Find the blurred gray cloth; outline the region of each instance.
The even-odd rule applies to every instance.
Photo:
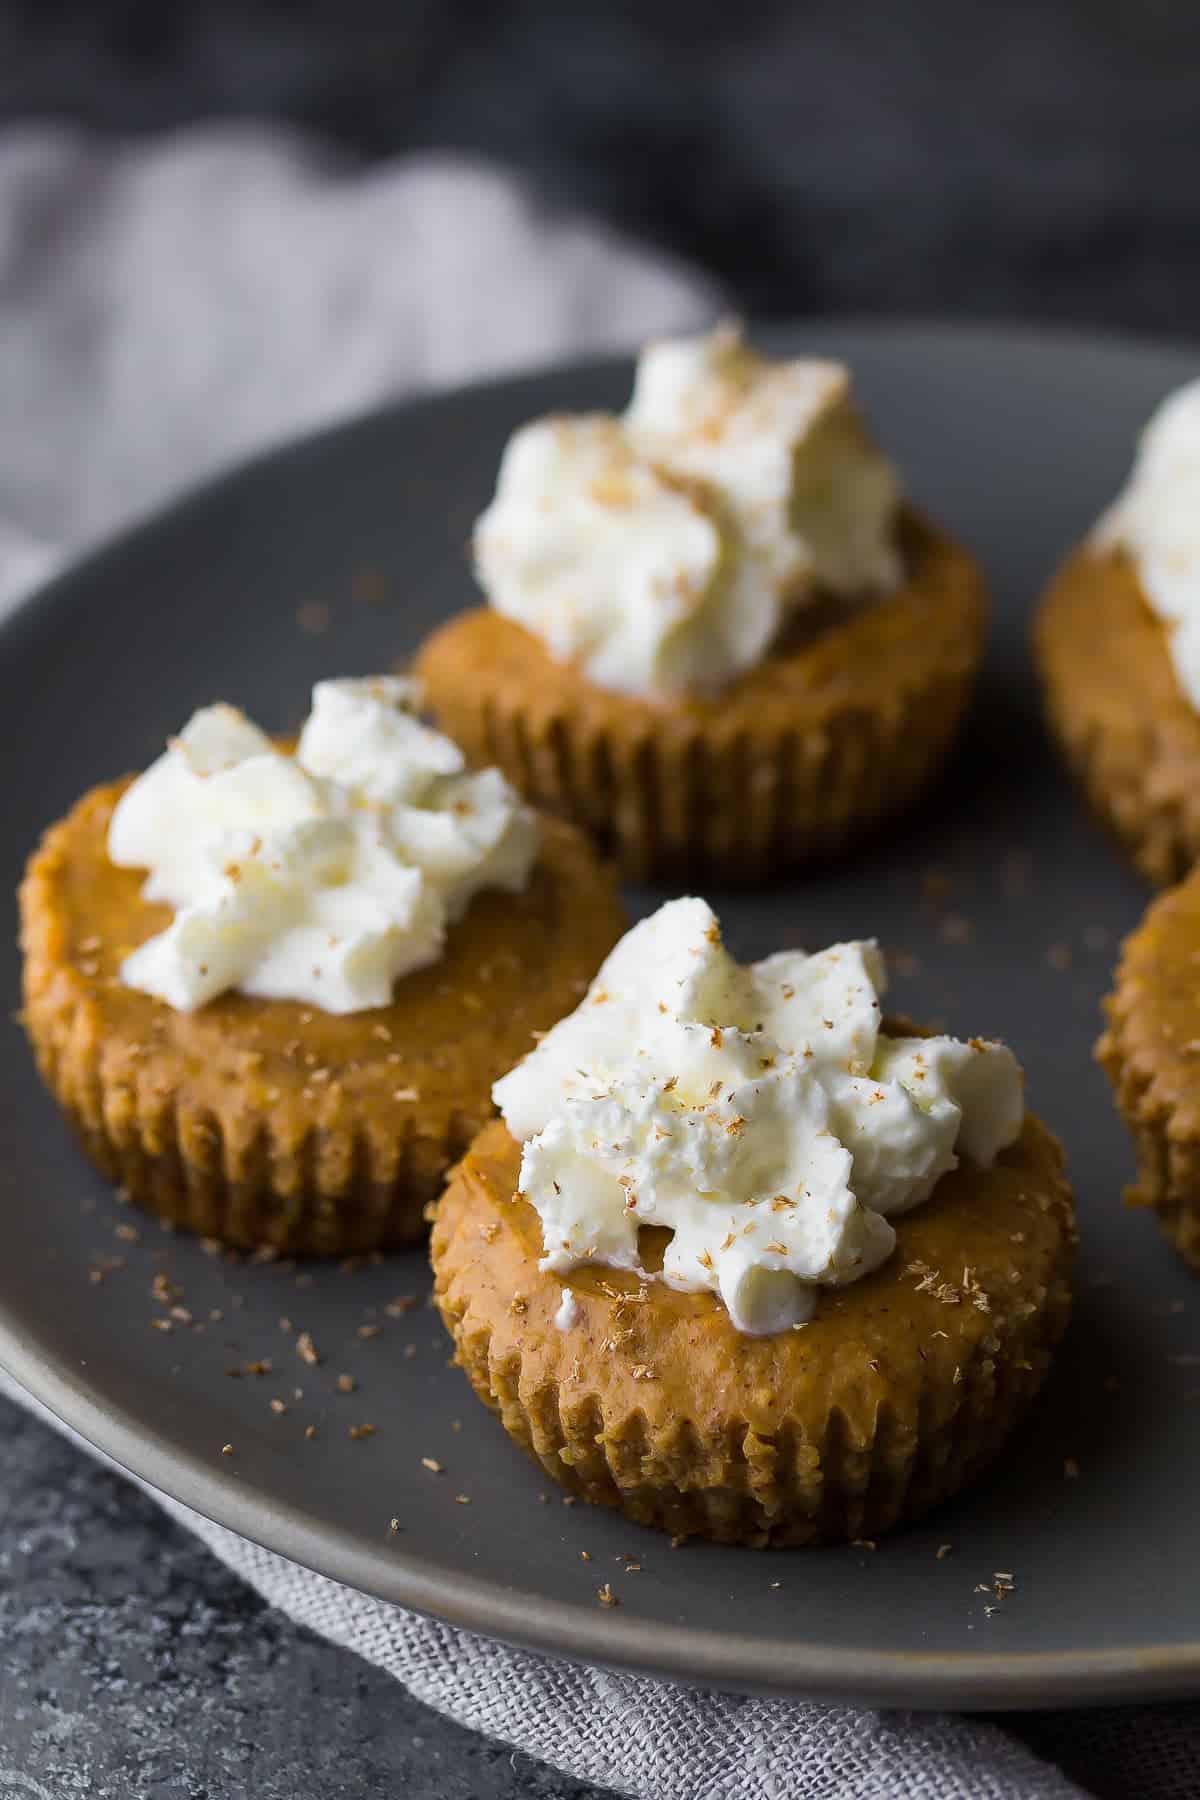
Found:
[[[28,128],[0,138],[0,598],[26,588],[70,554],[230,459],[417,387],[502,373],[584,352],[627,347],[647,332],[711,320],[716,290],[669,260],[630,246],[600,225],[543,210],[529,193],[487,167],[451,157],[427,157],[361,172],[291,133],[249,128],[191,131],[150,147],[112,145],[62,130]]]
[[[292,135],[246,129],[196,132],[148,147],[116,147],[57,131],[27,130],[0,141],[0,596],[13,603],[61,560],[230,458],[404,391],[635,342],[649,332],[710,321],[720,297],[703,278],[578,219],[550,214],[498,172],[457,159],[425,158],[357,173]],[[391,1673],[429,1706],[581,1778],[645,1800],[1075,1800],[1083,1792],[999,1726],[959,1718],[730,1697],[557,1662],[479,1639],[381,1603],[306,1571],[163,1498],[162,1505],[276,1607]],[[1183,1800],[1200,1789],[1195,1739],[1147,1713],[1105,1715],[1111,1742],[1133,1750],[1142,1800]],[[1042,1739],[1063,1749],[1090,1732],[1089,1715],[1064,1715]]]

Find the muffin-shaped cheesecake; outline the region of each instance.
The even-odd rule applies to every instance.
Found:
[[[171,1221],[232,1244],[340,1253],[396,1244],[415,1238],[447,1167],[491,1115],[491,1083],[573,1006],[624,925],[612,879],[581,832],[533,813],[496,769],[468,773],[459,747],[417,720],[412,683],[383,678],[321,682],[297,745],[274,742],[231,706],[202,709],[144,775],[93,789],[42,840],[21,887],[25,1019],[41,1072],[97,1165],[137,1202]]]
[[[986,602],[972,558],[902,503],[896,472],[870,439],[853,403],[848,370],[834,362],[765,360],[726,327],[704,338],[651,345],[640,358],[632,400],[624,414],[545,417],[518,431],[505,450],[494,500],[475,527],[475,566],[488,604],[452,619],[422,646],[416,665],[435,713],[475,760],[497,763],[528,797],[591,828],[636,876],[692,865],[718,867],[723,877],[761,878],[783,863],[827,855],[909,802],[940,764],[959,726],[980,655]]]
[[[876,1535],[954,1493],[996,1454],[1042,1381],[1069,1314],[1073,1216],[1059,1145],[1023,1107],[1021,1072],[1008,1049],[989,1041],[928,1037],[880,1021],[884,966],[874,943],[843,943],[813,956],[788,951],[746,968],[730,958],[708,905],[683,898],[631,930],[604,964],[584,1001],[494,1090],[503,1118],[486,1127],[448,1181],[431,1238],[437,1301],[471,1385],[516,1440],[571,1492],[672,1532],[754,1544],[803,1544]]]
[[[1154,415],[1143,436],[1130,481],[1086,542],[1069,557],[1056,576],[1038,612],[1035,643],[1051,725],[1097,813],[1115,831],[1147,878],[1164,886],[1186,872],[1200,855],[1200,384],[1199,380],[1168,397]]]
[[[1166,1235],[1193,1270],[1200,1273],[1200,869],[1157,899],[1124,945],[1112,993],[1106,1001],[1107,1027],[1097,1046],[1097,1056],[1111,1082],[1119,1110],[1131,1132],[1137,1156],[1137,1179],[1126,1196],[1130,1204],[1154,1210]]]

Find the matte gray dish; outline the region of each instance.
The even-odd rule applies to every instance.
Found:
[[[779,340],[849,357],[883,441],[898,456],[913,494],[983,556],[997,598],[993,640],[979,705],[950,779],[905,826],[838,867],[758,894],[713,894],[741,955],[875,932],[902,958],[893,996],[901,1011],[1010,1039],[1027,1065],[1031,1102],[1066,1139],[1084,1233],[1077,1317],[1038,1413],[977,1491],[875,1549],[773,1554],[684,1546],[580,1506],[570,1508],[473,1400],[425,1306],[393,1317],[384,1304],[429,1286],[421,1251],[353,1271],[228,1263],[130,1213],[78,1158],[13,1026],[2,1039],[0,1361],[91,1441],[166,1492],[290,1557],[386,1599],[551,1652],[733,1687],[912,1705],[1023,1706],[1171,1694],[1200,1689],[1200,1554],[1191,1501],[1200,1483],[1200,1294],[1147,1220],[1119,1204],[1131,1158],[1090,1051],[1116,944],[1145,904],[1145,890],[1086,816],[1044,744],[1025,644],[1032,601],[1055,561],[1116,489],[1147,410],[1197,365],[1185,352],[1001,330],[846,326],[779,333]],[[619,403],[629,371],[613,363],[500,384],[384,411],[235,471],[56,581],[0,633],[0,699],[8,761],[3,800],[4,889],[12,890],[39,831],[92,782],[146,763],[196,704],[224,696],[275,728],[297,721],[314,677],[384,667],[472,594],[463,547],[509,429],[537,410]],[[163,1269],[188,1315],[160,1333],[151,1281]],[[17,1006],[18,960],[5,933],[4,995]],[[323,1361],[311,1368],[296,1355],[295,1331],[310,1331]],[[1011,1571],[1016,1591],[998,1601],[988,1584]],[[602,1609],[595,1590],[608,1580],[621,1605]],[[113,1256],[124,1262],[96,1283],[88,1271]],[[227,1374],[266,1359],[271,1372]]]

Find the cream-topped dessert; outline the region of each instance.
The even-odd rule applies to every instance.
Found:
[[[624,414],[549,417],[518,430],[504,453],[495,497],[476,525],[474,544],[476,572],[492,608],[536,634],[558,661],[576,663],[596,686],[645,697],[717,692],[764,658],[794,613],[823,595],[861,598],[894,589],[904,574],[895,539],[901,491],[894,470],[869,437],[853,404],[849,373],[843,365],[817,360],[771,361],[748,348],[737,331],[726,326],[704,337],[650,345],[639,360],[632,399]]]
[[[1145,429],[1127,486],[1098,523],[1092,541],[1099,549],[1123,548],[1133,559],[1144,598],[1167,627],[1168,648],[1179,685],[1190,704],[1200,711],[1200,383],[1199,379],[1170,394],[1156,410]]]
[[[883,959],[874,942],[837,944],[815,955],[790,950],[745,967],[727,953],[713,911],[699,898],[672,901],[629,932],[606,959],[580,1007],[556,1026],[492,1091],[511,1136],[522,1146],[520,1191],[541,1219],[544,1269],[564,1274],[585,1263],[643,1272],[638,1235],[644,1225],[670,1229],[660,1279],[679,1290],[715,1292],[740,1332],[767,1335],[810,1320],[820,1288],[845,1285],[879,1267],[896,1244],[890,1218],[919,1206],[962,1157],[985,1169],[1021,1132],[1024,1113],[1021,1070],[1007,1047],[979,1039],[892,1037],[882,1030],[880,999],[887,983]]]
[[[495,768],[469,774],[459,747],[415,718],[416,684],[394,677],[319,682],[294,753],[281,748],[233,706],[200,709],[155,763],[122,794],[111,819],[107,852],[115,866],[148,870],[143,896],[174,908],[173,922],[124,959],[121,980],[186,1012],[231,989],[262,998],[302,1001],[335,1015],[386,1005],[398,978],[439,959],[447,930],[482,888],[523,889],[539,847],[537,819]]]

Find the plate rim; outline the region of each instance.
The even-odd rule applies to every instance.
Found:
[[[868,1655],[797,1640],[767,1643],[756,1636],[645,1621],[599,1609],[593,1613],[574,1603],[529,1600],[486,1578],[424,1573],[419,1556],[389,1545],[386,1562],[337,1527],[310,1524],[301,1507],[245,1487],[234,1466],[215,1468],[142,1425],[135,1414],[106,1400],[89,1378],[56,1355],[28,1348],[0,1311],[0,1367],[63,1424],[149,1489],[272,1552],[383,1603],[404,1607],[464,1630],[560,1659],[604,1665],[671,1681],[755,1694],[925,1710],[963,1708],[1015,1710],[1177,1698],[1200,1687],[1200,1640],[1183,1645],[1137,1645],[1108,1650],[1039,1652],[875,1652]]]
[[[681,1624],[663,1624],[511,1592],[493,1578],[424,1570],[420,1556],[389,1544],[386,1559],[339,1526],[313,1522],[302,1506],[245,1485],[235,1465],[214,1468],[141,1422],[135,1411],[109,1402],[89,1372],[18,1330],[0,1303],[0,1367],[66,1427],[147,1488],[262,1547],[369,1596],[538,1653],[634,1671],[662,1679],[759,1694],[921,1709],[964,1707],[1008,1710],[1165,1699],[1200,1692],[1200,1641],[1064,1651],[856,1652],[793,1638],[786,1643]],[[22,630],[39,628],[46,610],[64,604],[99,569],[265,469],[327,449],[387,419],[504,388],[518,394],[552,375],[628,367],[631,351],[553,362],[391,400],[270,445],[215,471],[88,547],[27,594],[0,623],[0,653],[20,654]],[[911,346],[934,335],[983,350],[1000,342],[1199,359],[1200,347],[1186,341],[1119,331],[1014,322],[850,315],[767,322],[755,333],[766,341],[845,334]]]

